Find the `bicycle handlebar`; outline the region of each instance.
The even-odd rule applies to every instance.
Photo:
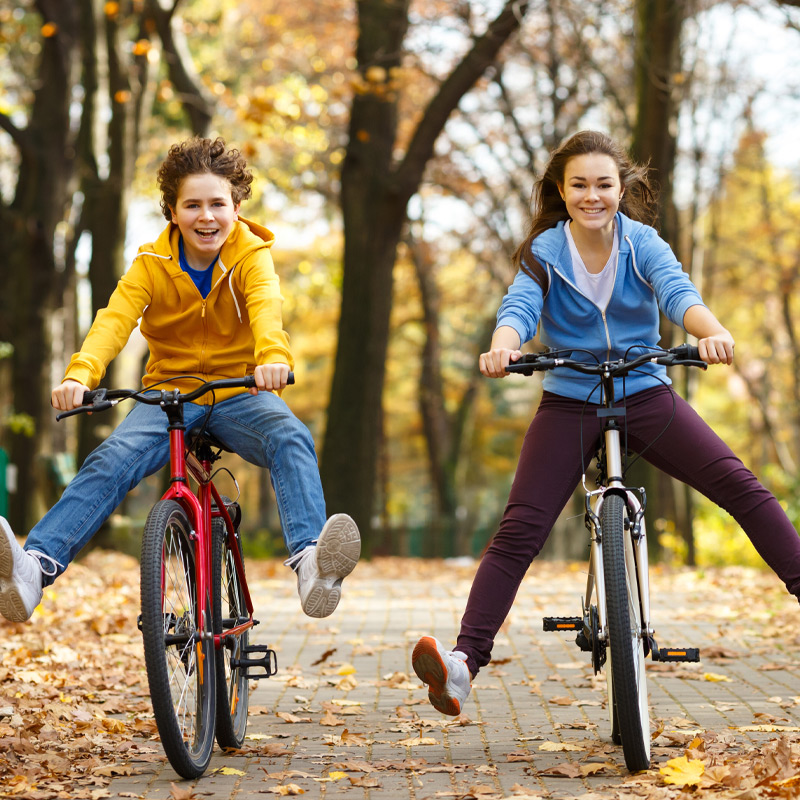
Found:
[[[253,374],[238,378],[226,378],[205,382],[189,393],[182,393],[175,391],[162,391],[154,395],[144,394],[152,389],[141,390],[100,388],[84,392],[82,405],[56,415],[56,421],[81,413],[104,411],[112,407],[122,400],[130,398],[149,405],[176,404],[191,402],[210,391],[228,388],[257,388]],[[295,383],[294,373],[290,371],[286,385],[291,385]]]
[[[547,350],[539,353],[525,354],[517,361],[509,364],[506,368],[506,372],[530,375],[537,371],[546,371],[562,367],[586,374],[602,376],[619,377],[625,375],[648,362],[656,363],[668,366],[694,366],[705,370],[709,366],[700,358],[698,347],[688,344],[684,344],[666,350],[658,351],[650,351],[628,360],[622,359],[592,363],[584,362],[560,355],[575,352],[571,350]]]

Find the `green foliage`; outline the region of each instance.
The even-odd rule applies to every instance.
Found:
[[[31,416],[25,413],[10,413],[5,419],[5,426],[8,431],[13,434],[21,435],[28,438],[32,438],[35,434],[35,421]]]

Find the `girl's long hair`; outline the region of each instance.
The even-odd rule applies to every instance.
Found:
[[[560,221],[570,219],[565,203],[559,191],[559,186],[563,186],[566,166],[570,159],[577,156],[599,153],[611,157],[617,166],[621,184],[625,191],[620,201],[620,211],[634,220],[652,225],[657,217],[656,196],[647,178],[648,166],[634,163],[626,150],[604,133],[586,130],[578,132],[565,141],[551,154],[543,174],[535,183],[533,193],[533,216],[527,237],[518,247],[513,257],[514,267],[523,270],[547,292],[548,279],[544,268],[533,255],[531,249],[532,242],[544,231],[555,226]]]

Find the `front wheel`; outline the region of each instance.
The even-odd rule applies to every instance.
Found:
[[[650,764],[650,725],[638,581],[632,544],[629,533],[625,530],[626,506],[624,498],[616,494],[607,494],[604,499],[601,514],[602,544],[609,647],[607,669],[609,704],[612,717],[612,737],[621,739],[626,765],[631,772],[646,770]]]
[[[247,630],[237,635],[226,637],[222,645],[215,653],[217,677],[217,704],[216,735],[219,745],[224,748],[241,748],[244,742],[249,706],[249,688],[245,669],[235,666],[236,660],[245,658],[249,635]],[[212,578],[214,590],[214,633],[219,635],[249,619],[243,590],[236,567],[225,524],[222,519],[217,518],[212,521]],[[241,544],[237,539],[236,546],[241,557]]]
[[[164,751],[176,772],[186,779],[198,778],[206,770],[213,750],[215,722],[215,675],[210,612],[200,615],[197,591],[197,564],[191,524],[181,505],[170,499],[155,504],[146,521],[143,538],[141,562],[141,624],[146,668],[155,718]]]

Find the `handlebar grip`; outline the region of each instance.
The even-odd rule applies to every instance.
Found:
[[[243,378],[243,384],[244,388],[256,388],[256,383],[254,375],[248,375]],[[287,381],[287,385],[291,385],[295,383],[295,378],[294,374],[291,370],[288,375]]]
[[[671,355],[680,360],[701,361],[698,347],[687,343],[685,343],[671,348],[667,351],[669,355]]]

